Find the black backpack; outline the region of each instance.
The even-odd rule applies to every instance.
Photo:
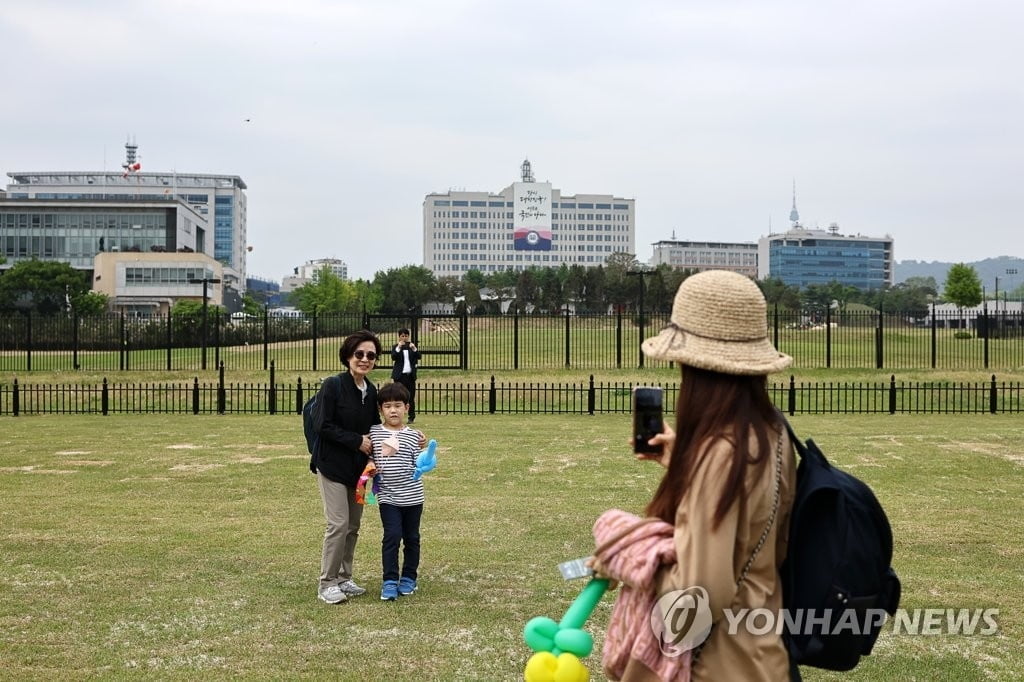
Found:
[[[309,465],[311,472],[316,473],[315,456],[316,448],[319,438],[319,432],[323,423],[322,402],[319,398],[332,377],[328,377],[322,383],[319,389],[307,400],[302,409],[303,428],[308,450],[311,456]]]
[[[812,439],[802,443],[787,422],[790,437],[799,454],[796,492],[790,519],[788,554],[780,570],[785,611],[792,620],[802,613],[801,623],[786,628],[786,642],[791,660],[796,664],[842,671],[853,669],[862,656],[870,653],[884,622],[885,614],[894,615],[900,601],[901,584],[891,565],[893,548],[891,528],[884,511],[870,488],[856,477],[831,466]],[[812,626],[805,622],[809,613],[817,620]]]

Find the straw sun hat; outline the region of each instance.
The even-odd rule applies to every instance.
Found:
[[[768,337],[767,308],[765,298],[756,284],[748,278],[735,272],[712,270],[692,275],[682,282],[675,296],[670,323],[657,335],[644,341],[641,348],[648,357],[676,362],[698,368],[734,375],[764,375],[779,371],[791,364],[793,358],[777,351]]]

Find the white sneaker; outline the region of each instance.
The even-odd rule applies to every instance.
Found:
[[[359,596],[365,594],[366,590],[362,587],[356,584],[353,580],[349,579],[339,584],[339,588],[346,596]]]
[[[347,601],[348,596],[345,593],[338,585],[333,585],[326,588],[322,588],[318,590],[318,598],[322,601],[328,604],[337,604]]]

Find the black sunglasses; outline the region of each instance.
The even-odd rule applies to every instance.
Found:
[[[356,350],[353,354],[354,357],[359,360],[363,360],[365,358],[370,361],[376,361],[377,355],[374,351],[370,351]]]

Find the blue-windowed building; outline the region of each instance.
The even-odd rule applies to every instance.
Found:
[[[812,285],[824,285],[834,281],[863,290],[879,289],[894,284],[893,240],[892,236],[878,237],[840,234],[837,224],[833,224],[828,231],[804,228],[797,223],[788,232],[762,237],[758,243],[758,277],[779,279],[787,285],[803,288]]]
[[[138,203],[176,201],[185,205],[208,222],[212,229],[212,256],[222,264],[225,287],[240,293],[245,291],[247,272],[247,209],[246,184],[239,176],[170,172],[147,172],[137,160],[137,145],[131,139],[126,145],[126,160],[120,169],[108,169],[101,171],[8,172],[7,198],[107,203],[116,202],[126,205]],[[200,250],[209,253],[209,246],[201,245]]]

